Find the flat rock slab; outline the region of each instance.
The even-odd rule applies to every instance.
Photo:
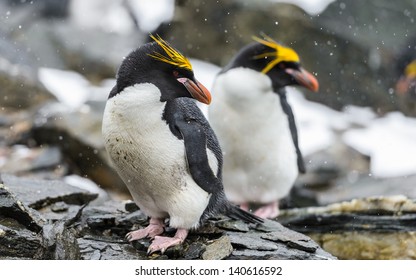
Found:
[[[222,237],[216,240],[212,241],[212,243],[206,246],[204,253],[202,255],[202,259],[207,260],[220,260],[225,258],[229,256],[233,251],[233,247],[232,247],[230,238],[227,236],[222,236]]]
[[[325,250],[342,259],[416,259],[414,248],[416,248],[416,201],[402,196],[393,196],[391,197],[378,197],[359,199],[332,204],[324,207],[315,207],[292,209],[282,211],[279,220],[284,225],[292,229],[310,236]]]
[[[9,189],[2,184],[0,190],[0,209],[5,211],[0,212],[0,243],[8,245],[19,244],[15,246],[19,251],[13,250],[0,246],[0,250],[9,258],[46,259],[98,259],[102,260],[129,259],[257,259],[336,259],[321,249],[311,238],[288,229],[276,222],[268,220],[262,225],[247,224],[221,216],[210,219],[199,228],[190,232],[184,243],[168,249],[164,254],[157,252],[147,256],[147,250],[152,240],[144,239],[129,243],[124,238],[127,232],[146,227],[149,220],[142,212],[131,207],[129,203],[111,200],[101,201],[99,205],[89,205],[85,204],[97,196],[59,181],[50,181],[4,175],[2,179]],[[164,235],[172,237],[175,233],[175,229],[169,227],[167,219]],[[33,208],[39,208],[44,217],[41,224],[31,216],[42,215]]]
[[[42,259],[44,252],[43,242],[41,237],[35,233],[27,229],[16,221],[12,219],[5,219],[0,217],[0,259],[7,259],[11,257],[21,259]]]
[[[89,236],[85,236],[84,238],[80,238],[76,241],[78,242],[81,254],[81,259],[92,260],[122,260],[131,259],[136,260],[143,259],[147,259],[146,254],[138,254],[134,247],[126,242],[116,242],[112,240],[99,239]]]
[[[17,198],[30,207],[35,209],[39,209],[47,205],[60,201],[67,202],[65,203],[80,205],[85,204],[95,199],[98,195],[86,191],[69,185],[59,180],[43,180],[28,178],[22,178],[11,175],[2,174],[1,177],[3,184],[15,194]]]
[[[26,206],[24,202],[20,201],[9,189],[2,184],[0,184],[0,216],[7,217],[15,220],[23,225],[28,229],[35,232],[40,232],[43,226],[47,222],[37,212]]]

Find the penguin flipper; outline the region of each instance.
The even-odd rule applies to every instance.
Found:
[[[287,100],[286,93],[285,89],[279,89],[279,92],[281,104],[283,110],[286,114],[288,118],[289,126],[292,137],[293,142],[296,150],[297,158],[298,169],[300,173],[305,173],[306,169],[302,153],[301,152],[299,146],[297,129],[294,115],[290,105]]]
[[[222,189],[222,184],[219,178],[216,177],[209,164],[207,152],[207,138],[204,128],[195,120],[176,120],[175,126],[179,131],[183,138],[185,147],[186,156],[188,167],[192,177],[197,184],[208,193],[213,193]]]

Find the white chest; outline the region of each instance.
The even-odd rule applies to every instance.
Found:
[[[266,202],[286,195],[295,180],[298,173],[296,150],[292,139],[287,116],[283,111],[279,96],[273,92],[270,79],[266,76],[253,70],[240,68],[231,70],[220,76],[216,80],[212,91],[214,96],[209,113],[210,121],[218,137],[224,153],[224,185],[227,195],[236,202],[253,201],[261,201]]]
[[[191,228],[198,225],[200,217],[209,202],[209,194],[199,187],[190,176],[186,162],[184,142],[173,135],[166,122],[161,118],[166,104],[160,101],[160,90],[150,84],[140,84],[126,89],[121,93],[111,98],[107,102],[104,114],[102,131],[106,148],[119,174],[127,186],[135,201],[146,214],[152,217],[170,217],[170,224],[174,227]]]

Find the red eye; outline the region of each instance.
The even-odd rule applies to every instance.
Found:
[[[173,72],[174,77],[177,78],[179,77],[179,72],[175,70]]]

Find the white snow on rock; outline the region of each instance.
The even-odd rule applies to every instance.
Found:
[[[174,14],[175,0],[129,0],[128,2],[131,7],[140,29],[145,32],[151,32],[155,30],[161,23],[166,22],[170,22]]]
[[[89,94],[88,90],[89,82],[85,77],[78,73],[73,71],[66,71],[57,69],[47,68],[39,68],[38,76],[43,85],[62,103],[73,109],[77,108],[84,104],[88,98]]]
[[[70,6],[70,16],[72,22],[77,26],[84,29],[98,29],[106,32],[124,34],[135,31],[137,22],[138,27],[144,32],[153,32],[162,22],[168,22],[173,18],[174,12],[174,0],[72,0]]]
[[[99,86],[91,84],[85,77],[77,72],[67,70],[63,70],[48,68],[40,68],[38,74],[39,79],[44,86],[63,104],[72,109],[77,109],[84,105],[86,101],[91,100],[100,101],[104,101],[107,99],[110,92],[115,83],[115,79],[109,79],[102,81]]]
[[[311,15],[315,15],[320,13],[324,11],[327,7],[330,4],[336,0],[270,0],[268,1],[283,3],[288,3],[293,4],[298,6]]]
[[[416,173],[416,119],[412,118],[406,117],[400,112],[392,112],[381,118],[374,119],[367,127],[360,129],[351,129],[343,134],[343,140],[344,142],[361,153],[367,155],[371,158],[371,163],[370,167],[372,175],[376,177],[393,177],[410,175]]]

